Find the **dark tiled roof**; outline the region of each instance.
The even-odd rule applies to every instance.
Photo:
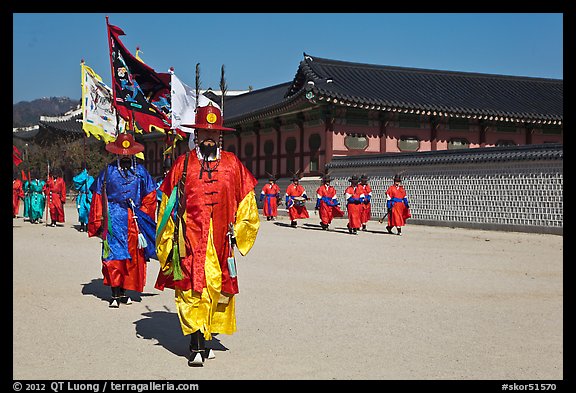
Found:
[[[74,134],[84,134],[82,127],[82,122],[77,120],[81,119],[81,116],[76,116],[75,118],[64,120],[56,120],[52,121],[40,120],[39,123],[40,126],[52,129],[56,129],[62,131]]]
[[[556,144],[527,145],[492,147],[451,150],[395,153],[388,153],[371,155],[340,157],[333,157],[332,161],[326,165],[327,169],[378,166],[400,166],[458,163],[487,162],[501,162],[535,160],[563,160],[563,145]]]
[[[297,102],[301,95],[296,94],[290,97],[285,97],[288,88],[292,82],[284,83],[253,91],[236,96],[227,97],[224,102],[224,121],[226,125],[234,125],[242,121],[248,121],[253,117],[261,113],[274,111],[276,109],[284,109]]]
[[[27,141],[29,140],[33,140],[38,134],[40,130],[39,128],[35,128],[37,129],[22,131],[14,132],[13,134],[13,138],[15,138]]]
[[[285,96],[289,97],[300,93],[303,89],[314,92],[316,102],[328,101],[342,105],[355,106],[388,110],[436,112],[446,115],[495,116],[524,121],[561,121],[563,117],[563,80],[552,79],[473,73],[420,69],[345,62],[315,57],[305,54],[297,73]]]

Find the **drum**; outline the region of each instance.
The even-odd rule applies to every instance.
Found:
[[[296,207],[300,207],[305,206],[306,200],[304,197],[298,196],[293,198],[294,200],[294,204]]]

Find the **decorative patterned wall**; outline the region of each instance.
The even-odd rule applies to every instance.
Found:
[[[332,184],[337,188],[340,201],[344,205],[343,192],[349,184],[348,179],[353,174],[367,173],[372,190],[372,219],[376,220],[384,215],[386,203],[385,190],[391,184],[394,174],[401,173],[410,204],[412,216],[408,224],[418,224],[560,234],[563,232],[563,153],[561,144],[480,148],[463,150],[411,153],[398,153],[373,156],[341,157],[335,158],[327,167],[335,179]],[[315,190],[320,181],[314,181],[308,188]]]

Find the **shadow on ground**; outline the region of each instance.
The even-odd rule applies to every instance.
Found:
[[[83,284],[82,291],[82,295],[91,295],[96,297],[104,301],[108,302],[111,297],[111,287],[107,286],[103,284],[103,279],[92,279],[90,283]],[[135,302],[141,302],[143,297],[153,296],[157,296],[159,294],[148,293],[144,292],[142,293],[134,291],[128,290],[127,289],[126,294]]]
[[[178,315],[174,312],[166,311],[152,311],[141,314],[145,317],[135,322],[136,334],[139,338],[158,341],[155,345],[159,345],[177,356],[188,358],[190,352],[189,348],[190,340],[190,336],[184,336],[182,332]],[[222,345],[216,335],[212,335],[212,340],[206,342],[206,348],[211,348],[215,351],[225,351],[229,349]]]

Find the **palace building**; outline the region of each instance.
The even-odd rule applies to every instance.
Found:
[[[227,98],[224,102],[224,125],[238,131],[224,134],[224,149],[235,153],[257,178],[267,177],[266,172],[289,178],[293,172],[300,170],[307,176],[317,176],[334,157],[404,152],[415,152],[500,146],[563,143],[563,80],[552,79],[433,70],[354,63],[320,58],[305,54],[292,81]],[[161,164],[162,139],[150,134],[144,137],[149,157],[155,157],[151,170],[159,173]],[[182,152],[187,148],[184,143],[180,148]]]
[[[374,155],[389,153],[418,152],[555,143],[563,143],[563,80],[516,76],[435,70],[356,63],[315,57],[305,53],[293,79],[288,82],[236,95],[226,95],[224,102],[224,125],[237,131],[224,133],[224,149],[235,153],[256,178],[265,178],[269,172],[279,177],[287,177],[299,170],[306,176],[318,176],[335,157]],[[161,175],[165,137],[162,133],[136,134],[136,139],[145,145],[146,166],[152,175]],[[79,111],[67,117],[43,119],[34,138],[42,138],[54,132],[76,133],[83,137]],[[180,154],[188,149],[185,141],[178,144],[176,152]],[[220,104],[220,96],[208,91],[207,95]]]

